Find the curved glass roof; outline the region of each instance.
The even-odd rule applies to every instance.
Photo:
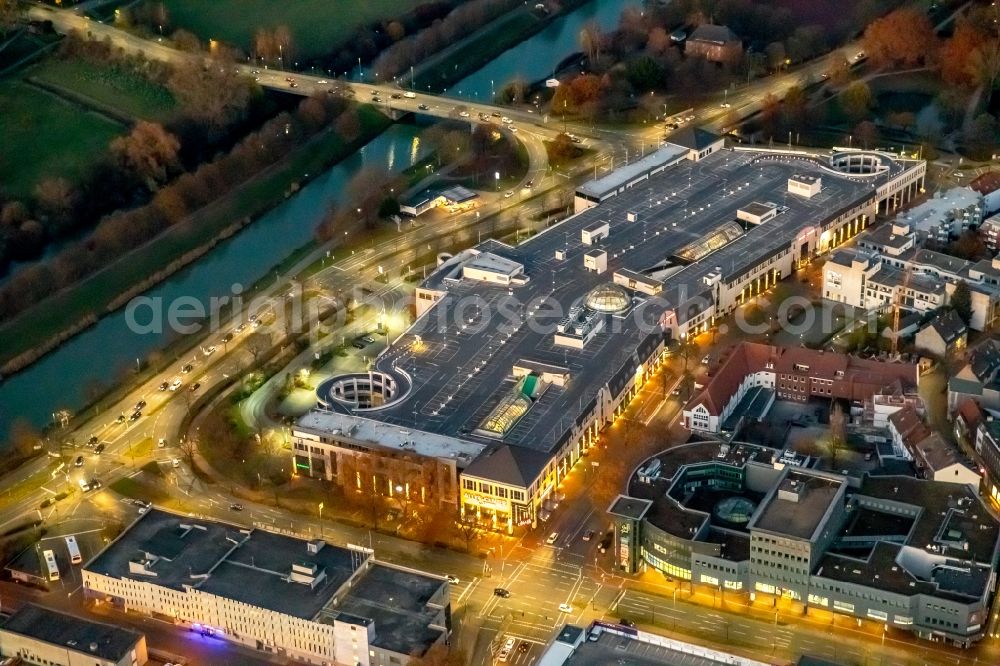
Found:
[[[611,313],[618,312],[625,310],[630,306],[631,300],[624,288],[614,283],[607,283],[598,286],[591,290],[587,295],[585,299],[585,304],[587,308],[600,312],[607,312]]]

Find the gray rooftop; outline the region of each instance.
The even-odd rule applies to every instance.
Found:
[[[579,193],[593,197],[601,198],[651,171],[682,158],[687,154],[686,148],[672,143],[668,143],[655,151],[631,163],[618,168],[603,177],[587,182],[578,189]]]
[[[800,539],[812,540],[818,528],[833,505],[839,491],[845,483],[844,479],[832,479],[792,469],[771,492],[764,505],[749,526],[751,531],[759,529]]]
[[[306,619],[312,619],[352,573],[359,561],[359,555],[347,549],[327,544],[314,555],[307,551],[308,540],[245,528],[220,522],[190,518],[152,508],[86,566],[88,570],[111,577],[148,582],[178,590],[191,586],[211,594]],[[289,581],[292,565],[300,563],[314,564],[325,573],[325,579],[314,587]],[[130,571],[130,560],[147,560],[147,569],[156,576]]]
[[[503,443],[548,454],[559,446],[583,414],[589,413],[602,385],[618,391],[634,379],[637,357],[645,358],[663,340],[658,326],[647,323],[668,307],[678,311],[678,320],[686,321],[695,298],[705,290],[704,278],[719,266],[725,280],[734,278],[772,253],[788,247],[803,229],[816,226],[872,197],[872,184],[897,175],[903,167],[893,160],[886,174],[869,179],[841,174],[826,168],[824,158],[722,150],[696,163],[687,161],[669,168],[597,206],[574,216],[514,248],[495,241],[483,242],[479,248],[523,265],[527,282],[510,287],[456,278],[455,264],[430,276],[423,287],[442,291],[443,297],[376,360],[376,370],[388,372],[404,371],[413,378],[413,389],[399,402],[361,415],[405,430],[416,430],[484,443],[493,442],[474,431],[514,386],[513,366],[523,361],[568,368],[566,386],[550,385],[503,436]],[[634,307],[626,317],[606,316],[606,326],[580,350],[555,345],[553,333],[561,318],[593,288],[606,283],[622,268],[663,281],[664,290],[656,299],[633,293]],[[747,228],[737,238],[692,264],[672,258],[677,251],[722,227],[733,225],[738,210],[758,200],[782,204],[784,211],[769,222]],[[610,236],[596,247],[608,251],[608,271],[602,275],[584,270],[582,255],[596,248],[582,243],[581,230],[603,219],[610,223]],[[809,199],[786,194],[788,177],[808,173],[823,175],[823,191]],[[637,213],[637,221],[626,221],[629,212]],[[565,260],[555,259],[556,250],[565,252]]]
[[[108,624],[95,622],[38,606],[30,603],[23,606],[2,624],[3,631],[14,633],[87,655],[114,662],[123,660],[143,637],[140,633]]]
[[[374,646],[409,655],[416,647],[420,655],[438,639],[443,630],[429,627],[440,609],[427,605],[445,583],[443,578],[373,562],[360,579],[334,604],[330,604],[320,616],[320,621],[337,617],[342,618],[345,613],[358,619],[375,621],[375,639],[371,642]]]

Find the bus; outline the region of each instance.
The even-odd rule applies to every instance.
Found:
[[[69,553],[70,559],[72,564],[78,564],[82,563],[82,556],[74,535],[70,535],[65,538],[66,545]]]
[[[48,581],[55,581],[60,579],[59,571],[54,552],[51,550],[44,550],[43,555],[48,573]]]

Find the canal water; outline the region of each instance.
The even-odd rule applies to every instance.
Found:
[[[191,265],[145,294],[167,304],[182,296],[196,298],[207,306],[210,298],[230,294],[232,286],[238,283],[246,287],[259,279],[273,266],[310,241],[318,223],[355,172],[364,165],[379,165],[398,171],[415,164],[424,154],[417,136],[422,127],[406,124],[395,124],[356,153],[306,185],[296,194]],[[167,335],[135,334],[126,326],[125,311],[121,309],[75,337],[27,368],[0,383],[0,441],[4,440],[12,421],[21,417],[38,426],[51,420],[53,412],[63,408],[75,410],[86,404],[87,387],[111,384],[123,370],[169,342]]]
[[[250,285],[262,277],[268,269],[308,242],[324,213],[357,169],[366,164],[380,164],[395,170],[403,170],[423,157],[417,137],[420,127],[398,123],[355,154],[308,184],[297,194],[145,295],[168,303],[181,296],[194,297],[207,304],[210,298],[227,295],[234,284]],[[0,383],[0,444],[4,441],[11,423],[19,417],[39,426],[51,421],[53,413],[64,408],[75,411],[87,403],[86,390],[93,386],[107,386],[116,380],[123,370],[169,342],[166,335],[138,335],[128,330],[122,309],[75,337],[28,368]],[[624,7],[641,5],[641,0],[595,0],[559,19],[540,32],[454,85],[447,94],[472,99],[489,100],[492,90],[519,76],[529,82],[550,76],[555,65],[579,49],[579,32],[589,21],[596,21],[604,30],[614,29]]]

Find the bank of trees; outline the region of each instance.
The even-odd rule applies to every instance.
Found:
[[[176,141],[160,127],[147,123],[137,125],[131,134],[116,141],[112,152],[125,167],[153,180],[157,188],[148,203],[106,215],[87,238],[64,249],[49,260],[30,267],[11,278],[0,290],[0,318],[8,318],[57,291],[72,284],[121,257],[125,253],[184,220],[192,212],[231,191],[262,170],[274,164],[331,123],[335,123],[348,108],[348,103],[340,97],[326,95],[303,100],[293,112],[280,112],[219,157],[166,182],[176,169]],[[72,185],[58,179],[51,179],[39,185],[38,209],[51,217],[69,215],[77,203]],[[21,202],[9,202],[0,208],[0,230],[17,228],[24,235],[41,233],[31,211]]]

